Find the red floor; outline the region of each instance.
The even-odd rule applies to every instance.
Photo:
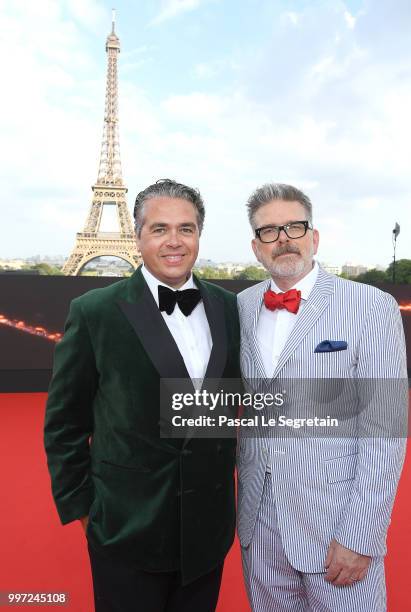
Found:
[[[78,523],[61,527],[53,506],[42,443],[42,431],[44,407],[46,394],[0,394],[0,413],[2,428],[0,451],[1,514],[0,519],[0,591],[69,593],[70,602],[64,609],[73,612],[93,612],[90,574],[84,536]],[[389,612],[406,612],[410,610],[409,592],[411,557],[410,500],[411,460],[409,451],[394,509],[388,542],[389,552],[386,563],[389,605]],[[226,562],[218,612],[247,612],[249,608],[246,599],[242,577],[238,543],[236,543]],[[27,606],[15,606],[14,609],[28,609]],[[52,606],[42,606],[41,609],[56,609]]]

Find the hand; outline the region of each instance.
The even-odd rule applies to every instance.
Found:
[[[359,554],[343,546],[333,539],[330,544],[325,562],[325,566],[327,570],[325,577],[326,580],[336,586],[347,586],[352,585],[356,582],[362,580],[365,576],[371,561],[371,557]]]
[[[87,530],[88,520],[88,515],[79,519],[81,523],[82,527],[84,531],[85,534]]]

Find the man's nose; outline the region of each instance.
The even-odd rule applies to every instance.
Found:
[[[167,244],[172,247],[177,247],[181,245],[181,236],[178,230],[170,230],[169,234],[168,235]]]
[[[278,242],[280,243],[284,243],[289,241],[289,238],[286,233],[284,229],[280,229],[279,232]]]

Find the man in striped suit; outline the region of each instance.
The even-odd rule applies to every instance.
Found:
[[[349,281],[326,273],[313,259],[319,245],[319,233],[312,225],[312,206],[308,197],[293,186],[269,183],[256,190],[248,200],[249,219],[254,233],[252,248],[257,258],[269,272],[271,278],[245,290],[238,297],[242,333],[241,356],[243,378],[247,387],[255,392],[275,388],[285,390],[283,406],[270,414],[275,417],[268,433],[261,426],[252,437],[243,429],[240,437],[238,455],[238,526],[247,591],[253,611],[381,612],[386,609],[384,567],[385,541],[396,490],[404,458],[408,392],[404,335],[398,306],[390,295],[373,287]],[[327,416],[337,417],[337,432],[317,433],[307,420],[303,430],[295,430],[296,420],[287,417],[308,417],[306,412],[321,405]],[[324,394],[318,391],[320,383],[325,383]]]

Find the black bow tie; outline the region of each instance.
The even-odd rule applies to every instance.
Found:
[[[160,311],[165,311],[169,316],[174,310],[176,303],[178,303],[180,309],[185,316],[189,316],[196,306],[201,300],[201,295],[199,289],[188,289],[181,291],[175,291],[159,284],[158,288],[159,306]]]

